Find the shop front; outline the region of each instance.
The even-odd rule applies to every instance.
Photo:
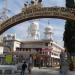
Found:
[[[49,62],[50,57],[46,55],[38,54],[37,56],[37,54],[33,56],[34,66],[37,67],[48,67],[49,65],[49,64],[50,60]]]

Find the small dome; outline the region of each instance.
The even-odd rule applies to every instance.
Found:
[[[32,22],[31,26],[30,24],[30,29],[32,30],[36,30],[34,31],[39,30],[39,23],[34,21],[35,22]]]
[[[45,30],[53,30],[53,27],[48,25],[48,26],[45,27]]]
[[[46,26],[45,29],[46,34],[48,32],[53,32],[53,27],[51,26]]]

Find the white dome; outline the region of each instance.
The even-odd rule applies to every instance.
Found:
[[[39,23],[34,21],[35,22],[32,22],[31,26],[30,24],[30,28],[32,31],[36,31],[39,30]]]
[[[53,30],[53,27],[51,26],[47,26],[46,25],[45,30]]]
[[[31,23],[31,25],[29,25],[28,30],[28,34],[29,38],[34,39],[32,40],[36,39],[34,40],[39,39],[39,23],[38,23],[34,21],[34,22]]]
[[[53,27],[51,26],[46,26],[45,29],[45,33],[48,33],[51,32],[49,33],[53,32]]]

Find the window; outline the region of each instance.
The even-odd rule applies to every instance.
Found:
[[[52,47],[52,42],[51,45]]]
[[[27,47],[26,50],[27,51],[28,51]]]
[[[45,43],[45,46],[48,46],[48,43]]]

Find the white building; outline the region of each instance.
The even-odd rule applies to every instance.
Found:
[[[4,52],[3,50],[4,53],[7,52],[13,51],[12,52],[16,51],[16,47],[20,47],[20,42],[16,39],[16,35],[11,35],[13,34],[9,35],[8,34],[4,36],[3,38],[4,48]]]
[[[4,44],[5,44],[4,51],[5,53],[6,50],[9,51],[7,48],[9,47],[10,51],[15,52],[16,55],[20,58],[22,59],[19,59],[21,63],[23,59],[24,60],[31,54],[32,54],[34,62],[34,65],[38,66],[38,62],[37,64],[38,61],[43,61],[41,62],[45,64],[43,65],[42,63],[42,66],[46,66],[48,62],[48,65],[50,60],[50,64],[53,65],[58,63],[60,58],[60,54],[61,50],[64,50],[64,48],[63,48],[52,40],[53,28],[50,26],[46,26],[44,31],[44,35],[45,35],[44,39],[40,40],[39,38],[42,36],[39,36],[40,32],[39,31],[39,24],[36,22],[32,22],[32,23],[28,28],[28,36],[29,40],[27,41],[19,41],[17,40],[15,35],[6,35],[3,40]]]

